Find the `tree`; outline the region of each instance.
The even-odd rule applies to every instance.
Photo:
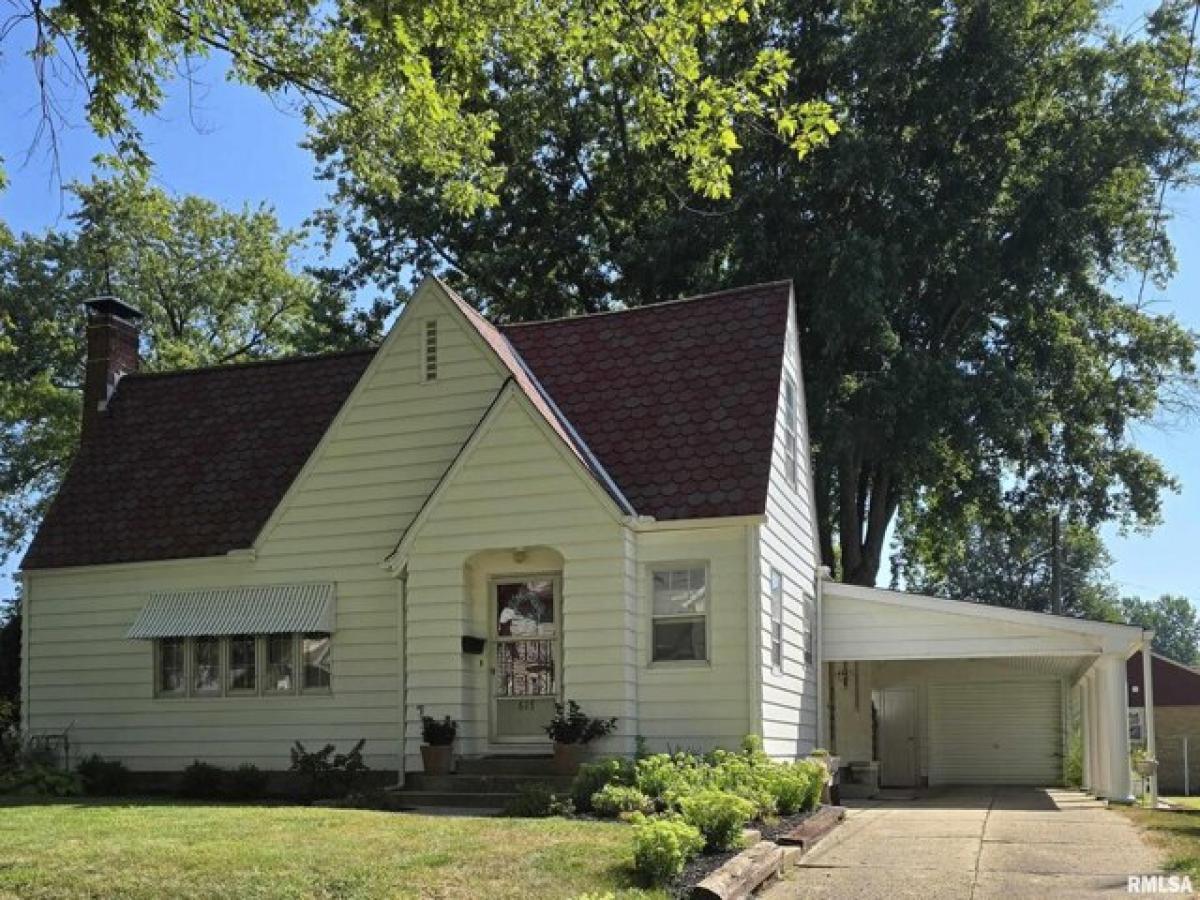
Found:
[[[76,80],[86,89],[88,120],[99,135],[114,138],[121,156],[136,165],[148,163],[134,116],[157,111],[172,72],[192,56],[218,51],[229,55],[233,76],[277,96],[296,98],[311,130],[311,145],[322,159],[335,159],[378,195],[397,196],[409,187],[394,176],[398,167],[412,166],[449,207],[466,214],[494,205],[506,171],[494,158],[493,145],[500,131],[495,107],[503,101],[491,73],[503,68],[530,76],[548,67],[574,83],[591,82],[626,101],[629,140],[682,160],[691,189],[708,197],[729,195],[730,160],[751,127],[767,131],[794,157],[825,141],[837,130],[824,101],[783,99],[794,60],[759,28],[757,46],[734,65],[715,64],[705,50],[724,35],[749,33],[757,6],[747,0],[458,0],[405,4],[360,0],[271,2],[260,0],[214,3],[203,0],[144,0],[135,6],[74,1],[18,0],[16,20],[28,20],[32,46],[27,48],[43,98],[43,123],[55,138],[55,76]],[[10,20],[3,32],[12,44],[18,32]]]
[[[1143,600],[1137,597],[1124,597],[1121,602],[1122,614],[1127,622],[1155,631],[1151,648],[1156,652],[1183,664],[1193,666],[1200,663],[1200,620],[1195,606],[1184,596],[1164,594],[1156,600]]]
[[[904,521],[899,539],[904,551],[893,556],[893,584],[921,593],[1038,612],[1054,612],[1052,524],[1049,515],[1031,516],[999,523],[974,513],[963,523],[953,522],[954,535],[942,534],[936,526],[919,527],[911,520]],[[1121,619],[1117,589],[1107,574],[1112,561],[1099,535],[1092,529],[1076,525],[1063,527],[1061,543],[1063,614],[1117,622]]]
[[[21,610],[19,600],[0,601],[0,734],[4,731],[6,726],[18,724],[20,720],[21,694],[20,674],[21,664]]]
[[[842,133],[801,165],[772,138],[751,131],[731,158],[732,200],[699,200],[689,193],[689,169],[665,148],[635,140],[628,124],[635,105],[618,83],[546,65],[533,77],[513,62],[494,69],[495,158],[507,171],[496,206],[466,217],[411,165],[394,173],[407,190],[385,193],[332,156],[327,163],[358,258],[346,282],[436,270],[496,319],[523,319],[668,300],[687,293],[790,276],[797,290],[823,559],[846,582],[874,583],[890,527],[900,515],[907,534],[967,529],[972,511],[986,511],[1002,524],[1051,508],[1084,528],[1110,520],[1139,528],[1157,521],[1161,493],[1175,485],[1160,463],[1130,442],[1129,430],[1187,394],[1195,372],[1196,338],[1171,318],[1119,297],[1115,284],[1131,272],[1149,271],[1151,288],[1163,288],[1175,264],[1156,206],[1161,184],[1191,180],[1197,157],[1195,93],[1180,95],[1180,73],[1189,54],[1187,4],[1172,0],[1148,18],[1144,33],[1126,34],[1104,25],[1100,0],[942,0],[931,5],[892,0],[777,0],[762,3],[746,29],[721,31],[705,47],[711,66],[736,70],[768,39],[794,59],[788,97],[835,97]]]
[[[19,547],[39,519],[62,477],[78,440],[84,357],[84,298],[113,292],[143,312],[143,366],[151,370],[217,364],[352,343],[368,337],[375,322],[347,322],[347,297],[292,269],[291,259],[303,236],[281,229],[272,211],[262,208],[230,212],[198,197],[172,198],[138,179],[129,177],[75,185],[77,232],[15,236],[0,225],[0,559]]]

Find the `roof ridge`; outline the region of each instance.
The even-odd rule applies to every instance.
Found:
[[[591,313],[530,321],[506,323],[492,326],[502,330],[530,326],[580,321],[637,312],[652,311],[666,307],[712,299],[731,294],[745,293],[766,288],[792,284],[792,279],[779,279],[764,282],[663,301],[620,309],[608,310]]]
[[[129,372],[120,380],[175,377],[199,374],[206,374],[250,368],[325,361],[338,358],[377,353],[379,347],[372,346],[320,353],[248,360],[232,363],[215,364],[181,369],[142,371]]]

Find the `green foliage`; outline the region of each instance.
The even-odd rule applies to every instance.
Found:
[[[503,809],[502,814],[507,817],[544,818],[554,816],[570,816],[575,810],[570,798],[560,797],[543,784],[532,782],[520,786],[516,797],[508,801]]]
[[[427,716],[422,717],[422,737],[425,744],[432,746],[448,746],[452,744],[457,734],[457,722],[447,715],[440,720]]]
[[[1174,595],[1164,595],[1155,600],[1149,601],[1134,597],[1123,598],[1121,602],[1122,617],[1128,622],[1154,631],[1152,650],[1186,665],[1195,665],[1200,662],[1200,618],[1196,609],[1186,597]]]
[[[73,773],[63,771],[55,767],[36,763],[32,763],[6,772],[0,770],[0,795],[11,794],[21,796],[62,797],[77,796],[83,792],[79,777]]]
[[[1052,612],[1052,520],[1045,510],[1023,511],[974,507],[961,513],[945,527],[916,518],[903,517],[898,533],[902,549],[893,559],[893,580],[914,591],[1039,612]],[[1063,613],[1108,621],[1118,621],[1117,590],[1109,576],[1111,559],[1098,532],[1079,523],[1063,526],[1061,537]]]
[[[106,760],[97,754],[93,754],[80,761],[76,769],[80,779],[84,793],[94,796],[118,796],[127,792],[130,784],[130,772],[123,762],[116,760]]]
[[[304,786],[306,796],[310,799],[344,796],[358,785],[368,770],[361,754],[366,739],[360,739],[348,753],[337,753],[335,745],[328,744],[318,751],[309,752],[300,741],[296,741],[290,752],[291,761],[290,770],[299,776]]]
[[[590,798],[591,809],[601,818],[616,818],[622,815],[637,812],[648,814],[654,812],[654,801],[635,787],[609,783],[594,793]]]
[[[775,810],[779,815],[788,816],[813,810],[818,806],[827,775],[825,767],[818,762],[802,761],[794,763],[777,765],[768,769],[765,780],[766,789],[771,796]]]
[[[226,780],[226,793],[231,799],[240,800],[250,800],[262,798],[266,795],[269,778],[267,774],[251,763],[243,763],[228,773]]]
[[[706,789],[681,798],[680,805],[684,819],[699,830],[704,837],[706,850],[715,852],[735,849],[742,846],[742,831],[756,813],[755,803],[720,789]]]
[[[572,782],[571,796],[575,809],[582,813],[590,812],[593,795],[608,785],[631,786],[635,781],[635,770],[632,762],[621,757],[581,764]]]
[[[1064,781],[1067,787],[1078,788],[1082,786],[1083,778],[1083,741],[1081,732],[1076,729],[1071,732],[1068,741],[1068,749],[1064,764]]]
[[[206,800],[222,799],[225,793],[225,770],[215,765],[197,760],[183,770],[177,788],[178,794],[183,798]]]
[[[138,168],[149,164],[133,114],[154,114],[164,101],[163,85],[188,58],[218,50],[229,54],[233,76],[299,108],[310,128],[309,147],[334,171],[382,197],[399,197],[410,187],[400,174],[411,170],[446,206],[466,215],[497,204],[506,169],[498,151],[504,137],[496,108],[504,93],[495,82],[497,71],[532,77],[541,72],[624,104],[625,139],[641,150],[663,152],[681,161],[690,188],[707,197],[729,196],[732,159],[746,137],[756,132],[771,135],[779,150],[795,158],[826,142],[837,129],[826,103],[789,93],[793,58],[755,24],[759,7],[744,0],[556,0],[451,0],[433,5],[382,5],[354,0],[232,4],[144,2],[133,16],[124,8],[64,1],[30,6],[41,42],[23,50],[39,64],[59,52],[87,62],[87,69],[66,67],[86,95],[89,123],[99,136],[113,138],[123,158]],[[708,48],[721,40],[739,42],[747,49],[737,61],[715,62]],[[54,108],[53,83],[41,86],[48,108]]]
[[[698,854],[705,846],[705,838],[698,829],[678,816],[670,816],[651,819],[635,815],[633,825],[633,846],[635,870],[649,885],[661,885],[678,876],[689,860]]]
[[[769,136],[743,134],[733,162],[731,203],[689,199],[687,167],[663,147],[645,147],[630,137],[627,92],[550,68],[530,73],[514,63],[495,69],[496,160],[508,170],[498,207],[466,218],[411,168],[396,173],[412,190],[389,197],[354,179],[338,181],[361,270],[437,272],[498,320],[523,320],[657,302],[712,289],[791,277],[796,287],[822,557],[843,581],[874,582],[897,511],[917,534],[955,541],[972,509],[1001,513],[1000,525],[1019,530],[1021,512],[1059,507],[1078,526],[1154,524],[1162,494],[1175,486],[1159,462],[1132,443],[1134,426],[1176,411],[1193,379],[1194,338],[1154,303],[1135,308],[1113,286],[1132,271],[1150,268],[1148,300],[1157,297],[1174,266],[1170,246],[1154,223],[1158,184],[1195,177],[1197,80],[1179,109],[1177,83],[1187,51],[1187,4],[1173,0],[1152,11],[1144,29],[1108,26],[1102,0],[1085,0],[1048,12],[1041,0],[916,4],[894,0],[772,0],[756,5],[745,37],[734,30],[714,34],[705,51],[719,65],[744,66],[764,36],[791,56],[796,86],[818,85],[837,101],[842,133],[800,165]]]
[[[348,337],[332,323],[343,318],[348,298],[294,271],[292,260],[304,240],[301,233],[282,229],[273,211],[265,207],[229,211],[194,195],[175,199],[141,179],[129,176],[71,186],[79,209],[70,217],[75,230],[16,237],[0,224],[0,402],[0,559],[22,545],[56,490],[78,444],[84,357],[84,299],[111,292],[146,314],[142,324],[142,367],[150,371],[228,363],[343,345]],[[0,678],[5,678],[8,655],[0,652]],[[15,639],[4,630],[5,645]]]
[[[567,704],[556,703],[554,716],[544,728],[545,732],[553,742],[567,744],[585,744],[609,734],[616,729],[617,717],[605,718],[593,717],[584,713],[576,701],[568,700]]]
[[[19,599],[9,602],[0,601],[0,737],[8,728],[16,729],[20,723],[21,703],[21,686],[20,682],[22,629]],[[0,536],[0,556],[3,556],[3,540]],[[4,340],[0,335],[0,347]],[[4,389],[0,388],[0,397]],[[0,510],[4,502],[0,501]]]

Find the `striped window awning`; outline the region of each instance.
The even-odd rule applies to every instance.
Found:
[[[335,592],[333,583],[257,586],[154,592],[126,635],[130,639],[306,632],[331,633],[335,627]]]

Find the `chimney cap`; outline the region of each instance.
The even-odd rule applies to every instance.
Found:
[[[113,315],[131,322],[136,322],[144,317],[143,313],[114,296],[108,295],[101,295],[84,301],[84,306],[92,313],[96,315]]]

